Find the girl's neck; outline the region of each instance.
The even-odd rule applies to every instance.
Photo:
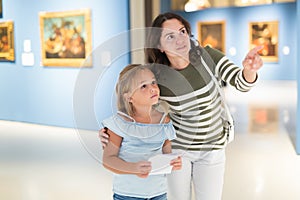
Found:
[[[154,116],[154,111],[155,113],[154,109],[150,108],[151,109],[135,110],[135,111],[132,117],[134,118],[136,122],[151,124],[152,123],[156,123],[156,120]]]

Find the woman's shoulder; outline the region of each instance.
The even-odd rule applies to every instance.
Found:
[[[204,47],[205,50],[216,63],[217,60],[217,62],[222,58],[226,55],[225,54],[219,50],[211,47],[211,46],[208,45]]]

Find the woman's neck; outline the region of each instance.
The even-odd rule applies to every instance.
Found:
[[[181,70],[186,68],[188,66],[190,62],[189,58],[175,57],[173,58],[169,58],[170,64],[171,62],[171,67],[177,70]]]

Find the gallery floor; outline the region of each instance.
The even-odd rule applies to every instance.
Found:
[[[104,169],[99,161],[101,149],[97,135],[97,131],[87,131],[8,121],[0,121],[0,200],[9,200],[107,200],[111,199],[111,173]],[[232,98],[236,94],[228,92],[227,97],[236,122],[236,134],[235,141],[228,146],[226,151],[227,155],[223,200],[300,200],[300,156],[295,153],[295,107],[296,103],[295,84],[281,84],[277,85],[272,83],[273,93],[265,94],[258,89],[249,93],[248,96],[240,95],[240,99]]]

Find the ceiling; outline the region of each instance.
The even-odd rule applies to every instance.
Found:
[[[258,5],[276,3],[290,2],[294,2],[297,0],[221,0],[175,0],[171,0],[171,6],[172,10],[184,10],[189,11],[185,9],[189,8],[193,10],[189,10],[194,12],[193,8],[194,9],[198,10],[207,8],[226,7],[232,7],[237,6],[235,7],[248,6]]]

